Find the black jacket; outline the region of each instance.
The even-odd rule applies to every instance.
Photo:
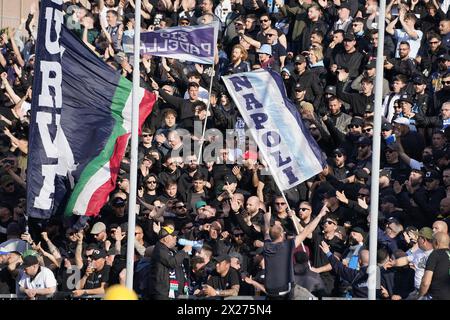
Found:
[[[331,255],[327,258],[332,266],[334,272],[342,279],[346,281],[351,284],[352,290],[352,296],[356,298],[368,298],[368,290],[367,283],[368,279],[367,266],[363,266],[358,270],[351,269],[343,265],[334,255]]]
[[[321,85],[321,81],[320,80],[315,73],[310,70],[305,70],[305,72],[300,75],[295,72],[292,72],[291,77],[292,81],[290,83],[291,87],[289,89],[292,98],[295,96],[295,85],[298,83],[302,84],[306,89],[306,92],[304,100],[310,102],[314,105],[316,111],[319,107],[323,93],[323,89]]]
[[[351,106],[353,114],[353,116],[364,116],[365,111],[373,112],[374,108],[374,96],[373,92],[369,97],[361,93],[348,93],[344,92],[344,83],[338,80],[337,87],[337,97]]]
[[[182,266],[183,260],[189,256],[185,251],[179,251],[175,253],[174,251],[170,249],[159,241],[158,241],[154,248],[151,259],[152,262],[150,272],[150,294],[153,299],[162,300],[168,299],[169,291],[169,277],[171,272],[175,272],[179,285],[178,290],[179,294],[183,292],[183,287],[185,282],[185,278]]]

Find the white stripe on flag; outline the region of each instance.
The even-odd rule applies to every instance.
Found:
[[[90,178],[83,189],[80,193],[74,206],[73,212],[76,214],[85,214],[89,203],[94,193],[111,178],[110,165],[109,161],[92,176]],[[131,130],[131,120],[132,100],[132,96],[131,91],[128,97],[124,108],[122,111],[123,122],[122,126],[128,134]],[[142,100],[145,92],[141,87],[138,92],[139,100]]]

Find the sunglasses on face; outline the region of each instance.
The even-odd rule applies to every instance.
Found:
[[[147,184],[156,184],[156,181],[147,181]]]
[[[360,125],[349,125],[348,127],[349,129],[356,128],[360,128]]]
[[[275,205],[281,205],[279,206],[283,205],[286,205],[286,203],[282,202],[276,202]]]
[[[262,22],[267,22],[270,20],[266,19],[262,19],[258,21]]]
[[[442,83],[445,85],[450,85],[450,80],[446,81],[443,80]]]
[[[142,137],[150,137],[153,135],[149,134],[143,134]]]
[[[367,128],[363,130],[363,132],[368,133],[372,131],[374,129],[372,128]]]
[[[335,154],[334,156],[335,158],[339,158],[343,156],[343,154]]]
[[[369,195],[368,194],[358,193],[358,197],[368,197]]]

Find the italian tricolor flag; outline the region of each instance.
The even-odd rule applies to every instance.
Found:
[[[130,136],[131,128],[132,94],[132,82],[121,76],[112,101],[111,110],[111,115],[114,119],[114,126],[104,148],[99,155],[91,160],[86,166],[82,172],[79,179],[76,184],[65,210],[66,215],[74,214],[91,216],[97,214],[106,202],[109,195],[115,188],[117,178],[120,168],[120,164],[125,152]],[[156,100],[156,95],[140,87],[138,92],[140,101],[139,110],[139,133],[140,135],[143,123],[150,113]]]

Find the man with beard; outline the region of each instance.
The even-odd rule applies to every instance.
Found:
[[[429,43],[428,49],[423,50],[416,59],[420,64],[420,69],[423,73],[428,75],[438,71],[438,60],[437,62],[439,56],[445,54],[447,50],[442,44],[442,39],[440,35],[433,32],[428,38],[428,45]]]
[[[394,181],[393,188],[396,197],[399,201],[399,205],[404,211],[408,213],[408,218],[410,221],[414,221],[414,226],[421,227],[426,225],[425,218],[421,210],[414,201],[411,201],[412,196],[418,192],[424,192],[424,188],[422,185],[423,180],[424,172],[419,169],[412,169],[408,179],[405,182],[401,181]]]
[[[186,156],[184,161],[185,165],[183,169],[183,172],[178,180],[178,189],[181,192],[189,190],[192,186],[193,182],[193,178],[196,173],[200,173],[205,179],[205,187],[210,189],[211,185],[207,180],[206,182],[206,177],[208,177],[208,170],[198,164],[197,156],[193,154],[192,155]]]
[[[234,214],[235,220],[241,229],[248,236],[253,239],[262,239],[263,234],[261,229],[263,225],[263,211],[261,208],[261,203],[258,197],[254,196],[247,199],[245,209],[240,208],[239,204],[234,196],[231,200],[231,210]]]
[[[349,169],[346,166],[347,154],[346,156],[345,150],[341,148],[338,148],[333,151],[333,156],[331,166],[333,173],[334,177],[338,180],[342,180],[348,177],[349,173]]]
[[[371,139],[367,137],[362,136],[357,140],[356,144],[357,148],[357,152],[356,159],[353,160],[354,165],[353,168],[358,169],[368,169],[369,173],[370,172],[372,167],[372,143]]]
[[[331,122],[326,126],[334,125],[342,134],[345,134],[347,127],[350,123],[352,119],[352,117],[346,113],[342,112],[342,101],[333,95],[328,101],[328,115],[327,119]]]
[[[342,262],[344,265],[352,269],[357,270],[359,269],[358,258],[359,252],[364,246],[365,241],[367,238],[367,234],[362,228],[358,227],[354,227],[351,231],[348,240],[348,245],[349,245],[348,249],[344,252]]]
[[[400,44],[398,49],[399,57],[394,59],[390,59],[386,60],[384,64],[384,68],[389,71],[393,72],[396,74],[402,74],[410,78],[417,73],[415,61],[409,57],[410,50],[410,46],[408,42],[402,41]]]
[[[356,156],[357,151],[356,147],[356,143],[362,134],[362,127],[364,123],[363,119],[359,117],[353,117],[350,123],[347,127],[347,134],[344,135],[328,122],[327,116],[324,116],[323,119],[330,134],[335,146],[342,147],[346,152],[349,158],[354,159]]]
[[[177,231],[175,231],[173,224],[166,223],[166,225],[162,227],[158,235],[159,240],[156,244],[151,257],[150,284],[150,293],[151,299],[158,300],[166,300],[176,298],[176,296],[183,293],[184,283],[184,273],[182,265],[185,258],[188,258],[188,253],[192,251],[192,246],[185,246],[181,251],[176,251],[177,235]]]

